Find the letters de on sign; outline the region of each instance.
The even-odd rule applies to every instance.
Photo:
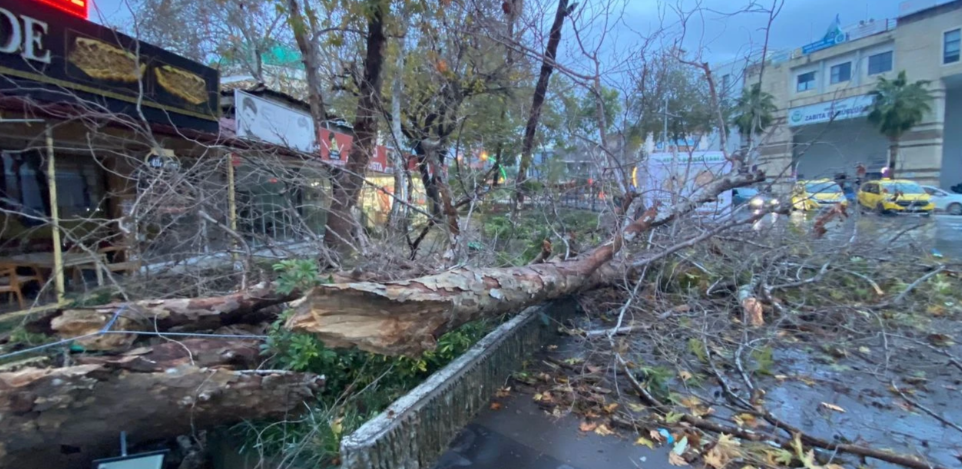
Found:
[[[47,23],[25,15],[18,16],[6,9],[0,7],[0,53],[13,54],[20,53],[26,60],[49,64],[51,60],[51,52],[45,48],[43,42],[48,32],[49,27]]]

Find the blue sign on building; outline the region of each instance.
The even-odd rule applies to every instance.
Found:
[[[840,19],[837,14],[835,20],[829,28],[824,37],[820,40],[809,44],[802,47],[802,54],[809,54],[816,51],[826,49],[842,43],[847,40],[847,35],[841,30],[840,23]]]

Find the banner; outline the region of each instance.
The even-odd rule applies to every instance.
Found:
[[[312,117],[308,112],[301,111],[285,105],[277,101],[262,98],[236,89],[234,99],[236,122],[237,136],[246,139],[263,141],[307,153],[314,153],[316,148],[316,142]]]
[[[344,166],[348,159],[353,143],[353,137],[343,133],[325,129],[320,130],[320,142],[319,147],[321,159],[335,166]],[[381,173],[393,173],[394,168],[389,157],[389,150],[385,147],[381,145],[377,145],[373,154],[370,156],[367,169],[370,171]]]

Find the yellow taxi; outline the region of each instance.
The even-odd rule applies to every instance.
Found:
[[[847,200],[840,186],[830,179],[820,179],[818,180],[808,180],[798,181],[793,188],[792,193],[792,206],[794,210],[812,211],[827,207],[831,207],[840,204],[847,205]]]
[[[909,180],[893,179],[885,179],[866,182],[861,185],[857,196],[858,204],[865,209],[874,210],[879,214],[890,213],[917,213],[928,215],[934,211],[936,205],[931,200],[930,196],[918,183]]]

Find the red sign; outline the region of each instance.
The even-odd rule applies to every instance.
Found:
[[[88,0],[36,0],[38,1],[78,17],[86,19],[88,18]]]
[[[336,166],[342,166],[346,164],[353,142],[353,137],[349,135],[325,129],[321,131],[320,140],[320,154],[322,160]],[[368,165],[368,170],[383,173],[391,173],[393,170],[388,158],[388,148],[378,145],[370,159]]]

